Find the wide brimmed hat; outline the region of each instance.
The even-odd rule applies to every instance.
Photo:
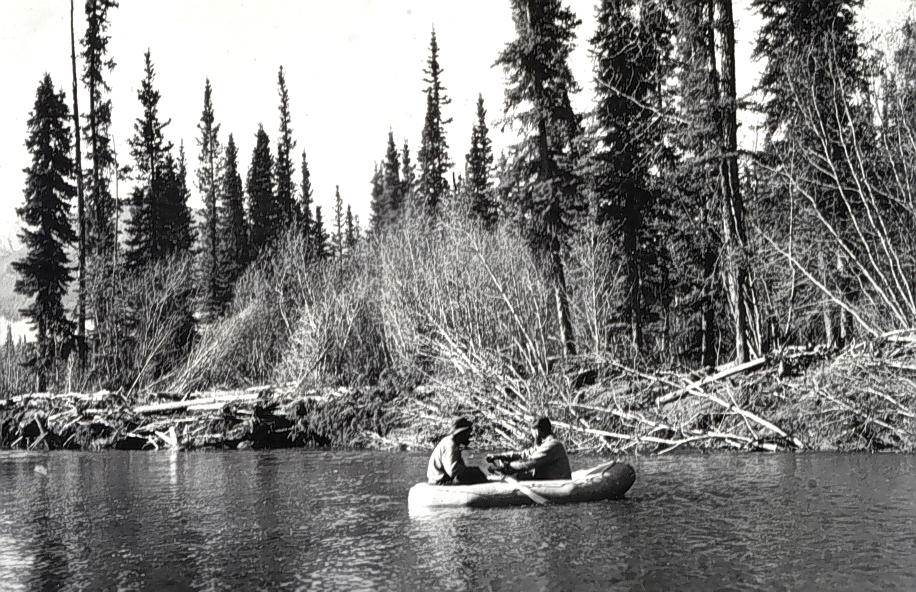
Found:
[[[453,422],[451,434],[453,435],[469,429],[473,426],[473,421],[466,417],[460,417]]]

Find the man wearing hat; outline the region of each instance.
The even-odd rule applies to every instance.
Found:
[[[541,417],[531,426],[535,445],[525,450],[517,452],[508,452],[500,454],[487,456],[486,461],[495,465],[490,471],[513,475],[520,479],[534,479],[538,480],[559,479],[571,479],[571,473],[569,461],[564,445],[554,436],[550,420],[546,417]]]
[[[466,467],[462,458],[460,447],[469,445],[473,423],[468,417],[460,417],[453,422],[451,433],[440,440],[430,458],[427,473],[428,482],[434,485],[467,484],[485,482],[487,478],[483,471],[477,467]]]

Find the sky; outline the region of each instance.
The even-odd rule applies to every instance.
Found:
[[[259,122],[263,124],[275,151],[279,125],[277,75],[282,64],[289,92],[293,135],[297,143],[295,183],[301,182],[301,150],[306,150],[315,201],[329,217],[337,184],[344,202],[352,205],[364,228],[369,219],[370,183],[374,164],[383,158],[390,129],[399,148],[407,138],[415,164],[426,107],[423,80],[432,28],[436,28],[442,79],[452,103],[444,108],[444,116],[453,118],[445,132],[457,173],[462,170],[476,116],[477,96],[482,93],[496,151],[513,142],[510,132],[500,133],[497,123],[502,114],[503,73],[492,65],[501,50],[515,36],[509,0],[170,0],[146,1],[122,0],[120,8],[111,10],[109,55],[118,63],[108,78],[113,106],[113,134],[120,164],[130,164],[128,141],[142,109],[136,95],[143,76],[143,55],[149,48],[156,73],[155,85],[161,94],[159,117],[172,122],[164,131],[167,141],[185,143],[194,208],[201,204],[193,184],[197,161],[197,124],[201,117],[205,79],[211,80],[215,115],[223,145],[231,132],[239,149],[241,175],[247,171]],[[23,203],[24,168],[31,162],[23,143],[38,84],[46,71],[71,102],[69,0],[0,0],[0,76],[4,89],[0,94],[0,243],[14,236],[19,225],[14,209]],[[583,91],[573,98],[575,108],[589,109],[592,74],[587,42],[594,30],[594,0],[566,0],[582,22],[571,66]],[[749,11],[750,0],[735,0],[739,95],[751,91],[761,66],[749,58],[759,19]],[[910,0],[867,0],[859,21],[866,30],[881,30],[901,21]],[[81,0],[76,0],[77,44],[86,26]],[[128,181],[117,188],[122,199],[128,194]],[[80,106],[84,111],[89,102],[81,87]]]

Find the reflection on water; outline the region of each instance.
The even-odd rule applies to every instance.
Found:
[[[369,452],[251,451],[223,453],[0,453],[0,590],[229,590],[234,589],[583,590],[863,590],[916,589],[916,457],[903,455],[687,455],[639,459],[637,482],[626,500],[564,506],[476,510],[446,510],[410,517],[405,503],[409,486],[425,477],[424,456]],[[590,464],[589,459],[574,459],[574,469]]]

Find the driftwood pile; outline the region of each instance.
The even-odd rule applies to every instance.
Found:
[[[605,359],[589,368],[578,367],[564,375],[541,383],[491,376],[485,384],[466,382],[439,386],[437,393],[413,398],[405,412],[420,421],[442,423],[442,418],[463,413],[477,413],[487,445],[516,446],[530,439],[527,424],[535,415],[548,414],[569,448],[600,453],[651,452],[660,454],[683,448],[725,448],[756,451],[797,450],[879,450],[916,451],[916,341],[912,333],[887,335],[878,341],[856,344],[839,353],[812,347],[795,347],[739,365],[727,365],[704,375],[644,371]]]
[[[0,447],[35,449],[181,449],[211,447],[234,448],[271,448],[328,443],[332,440],[312,430],[308,420],[309,412],[351,395],[349,391],[343,390],[297,394],[294,384],[227,391],[198,392],[182,397],[167,394],[153,395],[143,404],[129,404],[121,394],[106,391],[90,394],[70,393],[62,394],[40,393],[0,399]]]
[[[447,378],[410,389],[344,389],[304,392],[295,384],[254,387],[242,390],[200,392],[183,395],[151,395],[141,405],[127,401],[120,393],[68,394],[41,393],[0,399],[0,447],[35,449],[79,448],[176,449],[209,447],[254,448],[320,445],[428,450],[456,415],[472,415],[477,419],[476,446],[483,448],[515,447],[528,443],[530,419],[538,415],[549,414],[569,449],[602,453],[646,452],[663,453],[685,448],[730,448],[744,450],[883,450],[916,451],[916,339],[910,331],[852,346],[839,353],[817,348],[793,348],[743,364],[721,367],[703,375],[640,370],[612,360],[582,360],[541,378],[526,379],[477,364]]]

